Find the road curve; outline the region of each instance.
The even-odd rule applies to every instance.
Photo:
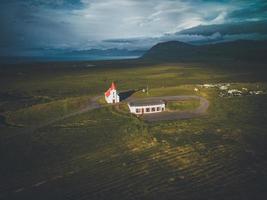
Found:
[[[198,108],[193,111],[174,111],[170,112],[166,111],[159,113],[149,114],[145,114],[142,118],[146,121],[159,121],[166,120],[185,119],[197,117],[206,113],[206,111],[209,105],[209,101],[202,97],[198,96],[193,96],[187,95],[189,96],[173,96],[153,97],[145,98],[145,100],[162,100],[169,101],[180,100],[195,99],[199,99],[200,101],[200,105]],[[104,107],[110,106],[114,106],[109,104],[101,105],[98,102],[99,98],[103,97],[101,96],[103,95],[100,96],[96,96],[92,98],[89,102],[87,106],[79,110],[68,114],[61,117],[52,119],[42,124],[24,129],[19,133],[26,132],[24,133],[34,132],[37,130],[50,125],[56,122],[75,116],[86,112]],[[128,102],[136,99],[137,101],[137,98],[135,98],[131,97],[127,99],[122,102]]]
[[[190,118],[197,117],[206,113],[206,111],[209,106],[209,101],[204,98],[199,96],[189,95],[183,95],[181,96],[172,96],[154,97],[144,98],[147,100],[160,100],[169,101],[193,99],[197,99],[200,100],[200,106],[196,109],[193,111],[175,111],[169,112],[167,111],[159,113],[147,114],[144,115],[144,120],[149,121],[173,120],[176,119],[186,119]],[[52,124],[58,121],[60,121],[89,111],[103,107],[110,106],[109,104],[103,105],[99,105],[98,100],[103,96],[101,95],[97,96],[96,96],[91,99],[86,107],[82,109],[63,116],[59,118],[53,119],[41,125],[34,127],[32,127],[32,131],[34,131],[41,128]],[[131,97],[127,99],[122,102],[128,102],[136,99],[138,98],[136,98]],[[113,105],[112,103],[111,106]]]
[[[149,122],[156,121],[171,120],[182,119],[186,119],[198,117],[205,114],[209,106],[209,101],[206,99],[202,97],[193,95],[183,95],[179,96],[173,96],[153,97],[143,99],[145,100],[163,100],[168,102],[169,101],[176,101],[183,100],[196,99],[200,101],[200,106],[194,110],[190,111],[165,111],[160,113],[146,114],[143,115],[143,119],[146,121],[151,121]],[[129,99],[131,100],[126,100],[126,102],[128,102],[134,100],[134,98]]]

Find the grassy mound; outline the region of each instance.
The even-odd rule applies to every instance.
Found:
[[[63,100],[59,100],[48,103],[33,105],[33,106],[17,110],[18,111],[8,112],[6,115],[6,119],[9,124],[12,124],[22,126],[37,126],[41,124],[43,124],[54,119],[56,119],[66,115],[84,108],[88,105],[89,97],[87,96],[82,96],[84,97],[67,98]]]
[[[167,104],[167,109],[172,111],[176,111],[180,110],[182,111],[189,110],[193,110],[197,108],[200,104],[199,100],[195,99],[190,99],[190,100],[174,101],[169,101]]]

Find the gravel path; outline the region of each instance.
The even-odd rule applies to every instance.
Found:
[[[198,108],[193,111],[174,111],[170,112],[166,111],[161,113],[147,114],[144,115],[144,119],[147,121],[158,121],[165,120],[182,119],[186,119],[196,117],[205,114],[207,109],[209,106],[209,101],[202,97],[198,96],[192,96],[187,95],[183,96],[172,96],[156,97],[144,98],[147,100],[157,100],[172,101],[185,100],[192,99],[196,99],[200,100],[200,105]],[[33,127],[33,131],[49,125],[54,123],[68,118],[74,116],[90,111],[96,109],[107,106],[111,106],[113,104],[101,105],[97,102],[99,98],[103,97],[101,96],[96,96],[90,100],[90,102],[87,107],[84,108],[80,110],[61,117],[56,119],[53,119],[50,121],[37,127]],[[136,98],[129,98],[123,101],[124,102],[128,102],[133,100]]]
[[[103,96],[101,95],[102,96],[97,96],[91,99],[87,106],[79,110],[68,114],[61,117],[51,119],[51,120],[45,122],[40,125],[33,126],[31,127],[21,128],[20,132],[18,129],[17,134],[13,134],[11,138],[17,135],[21,134],[32,133],[38,130],[39,129],[43,128],[50,125],[60,121],[77,115],[88,112],[89,111],[100,108],[105,106],[107,105],[102,106],[99,104],[98,104],[97,100],[101,97]],[[5,122],[6,121],[2,122],[5,123]],[[12,126],[14,125],[9,125]]]
[[[45,123],[39,126],[33,128],[33,131],[49,125],[62,120],[75,116],[80,114],[85,113],[89,111],[103,107],[105,107],[98,104],[97,100],[103,96],[101,95],[102,96],[97,96],[91,99],[88,105],[85,107],[79,110],[63,116],[55,119],[52,119],[52,120]]]
[[[207,109],[209,106],[209,101],[202,97],[198,96],[165,96],[163,97],[154,97],[144,98],[147,100],[155,100],[174,101],[192,99],[196,99],[200,100],[200,106],[196,109],[192,111],[165,111],[160,113],[148,114],[143,115],[143,119],[147,121],[159,121],[166,120],[183,119],[187,119],[197,117],[205,114]],[[73,112],[64,116],[54,119],[52,119],[40,125],[32,127],[28,127],[27,129],[22,129],[26,132],[33,132],[39,129],[47,126],[62,120],[96,109],[107,106],[112,106],[112,104],[102,105],[98,104],[98,99],[102,97],[100,96],[96,96],[90,100],[89,105],[84,108],[75,112]],[[123,101],[124,102],[128,102],[136,99],[131,97]]]
[[[209,106],[209,101],[206,99],[202,97],[193,95],[186,95],[182,96],[172,96],[156,97],[146,98],[146,100],[157,100],[172,101],[187,100],[192,99],[196,99],[200,101],[200,106],[194,110],[192,111],[165,111],[160,113],[146,114],[143,115],[144,120],[149,121],[161,121],[166,120],[183,119],[187,119],[191,118],[198,117],[205,114]],[[130,99],[133,100],[135,99]],[[129,101],[128,99],[127,102]]]

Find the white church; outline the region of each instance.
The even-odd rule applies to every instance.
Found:
[[[113,81],[110,87],[105,93],[105,99],[107,103],[116,103],[120,102],[120,98],[117,92],[115,83]]]
[[[157,113],[165,111],[165,108],[166,104],[163,100],[151,99],[149,100],[137,100],[129,102],[128,103],[129,111],[134,114],[139,115],[154,113]],[[111,104],[118,103],[120,102],[120,98],[116,89],[116,86],[114,82],[113,81],[110,87],[105,93],[105,99],[107,103]]]

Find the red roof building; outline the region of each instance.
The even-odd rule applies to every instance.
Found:
[[[116,86],[114,82],[113,81],[109,89],[105,92],[105,96],[108,97],[110,96],[112,90],[116,90]]]
[[[107,102],[108,103],[118,103],[120,99],[119,100],[119,95],[117,93],[116,86],[114,82],[113,81],[110,87],[105,93],[105,99]]]

